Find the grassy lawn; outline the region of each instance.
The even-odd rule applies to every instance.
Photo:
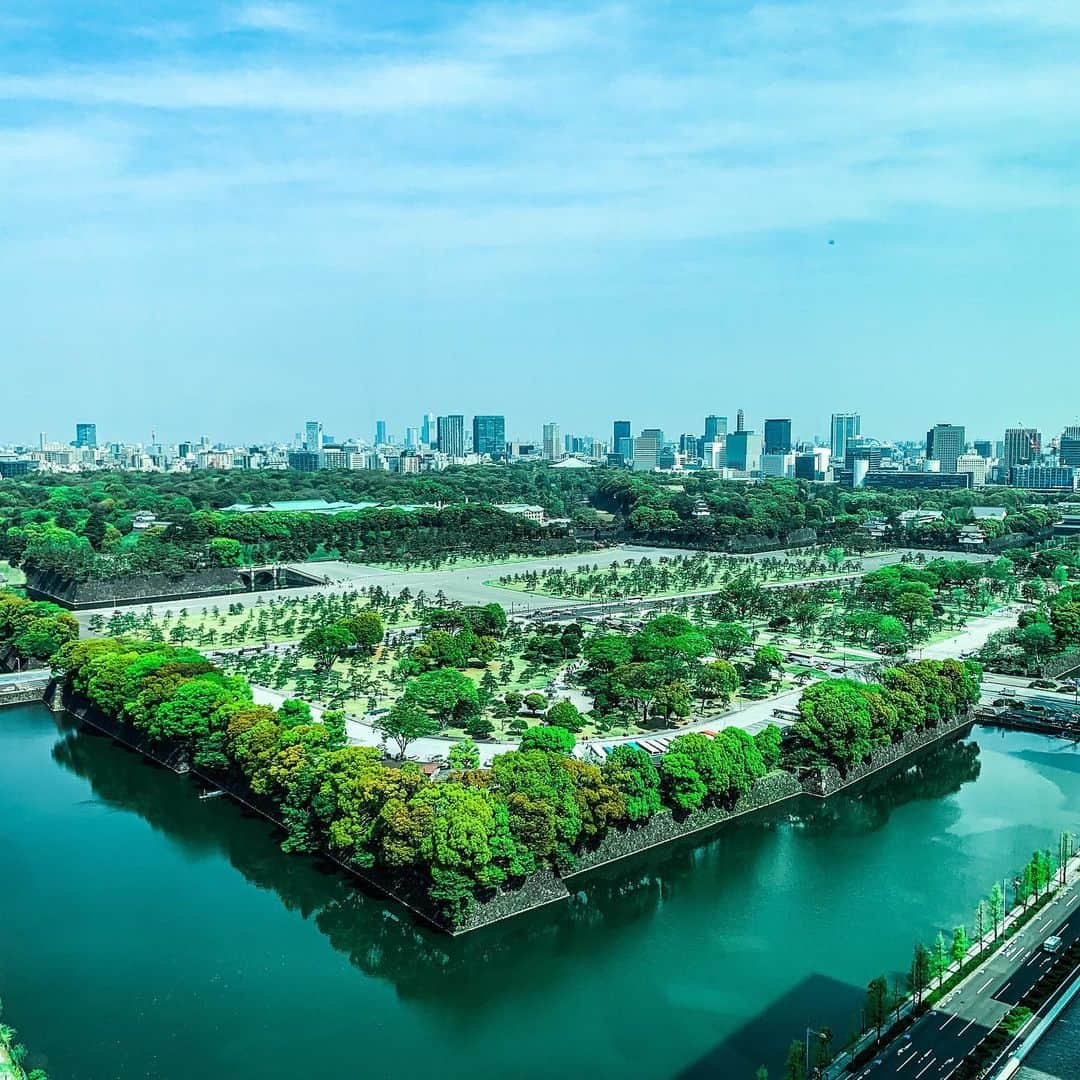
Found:
[[[145,639],[187,644],[196,647],[224,647],[297,641],[309,630],[345,613],[351,614],[372,607],[368,598],[357,596],[346,601],[347,610],[328,612],[324,597],[284,598],[258,603],[224,600],[221,604],[207,611],[188,612],[181,603],[174,607],[157,609],[149,616],[119,610],[105,621],[100,633],[124,634]],[[389,609],[379,608],[388,631],[418,625],[419,619],[409,602]]]

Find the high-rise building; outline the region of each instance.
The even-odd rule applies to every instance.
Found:
[[[1010,428],[1005,431],[1004,447],[1002,457],[1002,463],[1006,470],[1010,469],[1015,466],[1028,465],[1038,458],[1041,448],[1041,435],[1036,429],[1026,428]]]
[[[419,448],[421,440],[421,432],[420,428],[414,426],[406,427],[405,438],[405,448],[411,450],[415,450]]]
[[[726,436],[727,432],[727,417],[715,415],[708,415],[705,417],[704,436],[704,440],[706,444],[722,442]]]
[[[1059,443],[1059,461],[1062,466],[1080,466],[1080,426],[1071,426],[1065,428]]]
[[[612,447],[613,453],[620,456],[625,463],[633,458],[633,440],[630,420],[616,420],[613,424],[613,436]]]
[[[957,459],[955,472],[962,473],[969,473],[972,478],[972,487],[978,487],[985,486],[988,466],[987,460],[978,454],[960,454]]]
[[[975,453],[981,457],[988,460],[993,457],[993,447],[990,440],[975,440],[973,443]]]
[[[434,446],[437,440],[437,423],[435,415],[429,412],[424,415],[421,427],[421,442],[426,447],[430,447]]]
[[[737,411],[736,424],[736,432],[740,433],[745,431],[745,416],[743,408],[739,408]]]
[[[748,431],[744,429],[728,433],[726,440],[726,464],[728,468],[743,472],[758,472],[761,466],[762,436],[754,431]]]
[[[834,461],[845,461],[848,440],[861,434],[861,416],[857,413],[832,414],[830,429],[830,440],[831,456]]]
[[[465,454],[465,438],[464,415],[452,414],[438,417],[436,423],[436,440],[438,450],[452,458],[463,458]]]
[[[323,445],[323,428],[320,422],[313,420],[306,421],[305,430],[304,449],[308,451],[321,452]]]
[[[501,415],[479,415],[473,417],[473,453],[495,459],[505,456],[506,443],[505,436],[505,418]]]
[[[77,423],[76,430],[75,447],[82,448],[96,449],[97,443],[96,424],[92,423]]]
[[[643,429],[640,435],[634,440],[633,467],[634,471],[650,471],[658,467],[661,448],[664,442],[663,431],[659,429]]]
[[[764,424],[764,454],[769,455],[781,454],[785,455],[791,452],[792,446],[792,419],[785,418],[783,419],[765,419]]]
[[[385,420],[377,420],[375,427],[375,445],[380,446],[388,444],[387,423]]]
[[[940,462],[940,472],[945,473],[957,473],[957,459],[963,454],[966,444],[965,427],[941,422],[928,430],[926,438],[926,451],[925,455],[928,460],[936,460]]]
[[[562,454],[561,437],[559,423],[550,422],[543,425],[543,457],[550,461],[558,459]]]

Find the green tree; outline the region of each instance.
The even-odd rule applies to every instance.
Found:
[[[720,622],[708,630],[708,636],[718,656],[727,659],[749,648],[751,641],[750,635],[744,627],[737,623],[729,623]]]
[[[890,1007],[890,998],[887,978],[883,975],[874,978],[868,985],[864,1011],[868,1025],[876,1031],[876,1039],[880,1042],[882,1030],[888,1018]]]
[[[717,699],[723,704],[727,704],[738,689],[739,685],[739,677],[736,668],[728,660],[717,660],[699,666],[696,671],[694,682],[695,691],[703,703]]]
[[[908,978],[909,986],[917,1006],[921,1002],[923,994],[928,987],[931,979],[932,961],[930,951],[920,942],[914,946],[913,956]]]
[[[347,628],[337,625],[330,625],[315,628],[307,633],[300,643],[300,652],[314,658],[317,670],[329,671],[341,656],[356,645],[356,639]]]
[[[806,1080],[806,1059],[804,1042],[800,1040],[795,1040],[790,1044],[786,1060],[784,1076],[785,1080]]]
[[[970,943],[966,929],[963,925],[954,928],[951,945],[950,953],[952,962],[956,963],[960,966],[964,962],[970,949]]]
[[[626,801],[626,811],[628,820],[635,823],[650,819],[660,808],[661,804],[659,775],[647,752],[638,747],[625,744],[616,746],[601,767],[604,777],[618,790],[622,793]]]
[[[1002,922],[1004,915],[1004,895],[1001,886],[995,882],[990,892],[988,904],[988,912],[994,932],[995,939],[998,934],[998,925]]]
[[[402,699],[389,710],[379,721],[378,730],[382,736],[394,742],[398,749],[398,758],[404,760],[408,745],[418,739],[437,734],[440,725],[424,708],[412,701]]]
[[[363,610],[354,615],[341,620],[339,624],[349,631],[353,635],[357,647],[365,652],[371,653],[382,641],[385,635],[385,628],[382,618],[377,612],[370,610]]]
[[[520,744],[520,751],[541,750],[565,756],[572,754],[575,741],[573,734],[565,729],[555,726],[537,726],[529,728],[523,735]]]
[[[579,732],[582,728],[584,720],[580,712],[572,702],[564,699],[557,702],[548,709],[545,720],[547,724],[562,728],[570,732]]]
[[[658,768],[664,801],[677,810],[685,813],[700,807],[708,791],[705,783],[696,769],[692,760],[687,754],[676,751],[669,751],[662,756]]]
[[[480,756],[476,744],[470,739],[462,739],[453,745],[448,756],[448,764],[450,768],[462,771],[467,771],[479,768],[480,762]]]
[[[950,963],[949,948],[943,933],[939,931],[935,939],[932,952],[932,969],[938,980],[938,986],[941,986]]]

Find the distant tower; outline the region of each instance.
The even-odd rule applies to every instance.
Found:
[[[739,408],[737,412],[736,423],[736,432],[745,432],[745,416],[743,408]]]

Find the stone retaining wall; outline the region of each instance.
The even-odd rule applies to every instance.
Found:
[[[910,755],[935,743],[958,734],[974,724],[974,712],[970,710],[953,723],[919,731],[907,732],[900,742],[876,750],[869,760],[851,768],[846,775],[833,766],[815,771],[809,776],[803,778],[803,789],[806,794],[820,798],[827,798],[902,760]]]

